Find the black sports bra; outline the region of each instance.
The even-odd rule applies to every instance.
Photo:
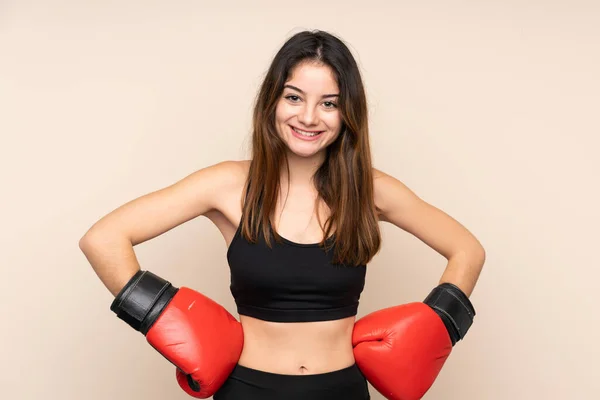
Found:
[[[235,300],[239,314],[273,322],[300,322],[334,320],[356,315],[361,294],[365,285],[366,265],[350,266],[332,264],[333,249],[325,250],[317,244],[301,244],[282,238],[283,243],[271,242],[273,247],[269,250],[261,232],[256,245],[244,240],[239,226],[227,251],[227,257],[231,274],[230,290]]]

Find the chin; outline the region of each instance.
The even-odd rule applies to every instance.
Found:
[[[313,156],[325,150],[328,145],[318,144],[315,142],[298,143],[298,139],[294,138],[291,138],[291,141],[288,141],[288,149],[292,152],[298,155],[301,155],[305,157]],[[328,143],[326,137],[325,139],[322,143]]]
[[[319,154],[323,149],[320,149],[316,151],[303,151],[301,150],[288,147],[288,151],[295,156],[303,158],[308,158],[313,157]]]

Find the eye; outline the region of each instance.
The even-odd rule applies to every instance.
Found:
[[[299,100],[299,96],[293,95],[289,95],[285,97],[287,99],[293,102],[297,102]]]
[[[324,105],[325,103],[326,108],[337,108],[337,104],[333,102],[328,101],[323,103]]]

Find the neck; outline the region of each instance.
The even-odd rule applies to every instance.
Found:
[[[288,153],[289,173],[289,182],[290,186],[299,187],[307,187],[313,185],[313,176],[324,161],[324,153],[320,153],[312,157],[307,158]],[[280,178],[282,186],[287,185],[288,183],[288,175],[287,166],[285,163],[282,167]]]

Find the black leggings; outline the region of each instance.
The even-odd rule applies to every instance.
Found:
[[[333,400],[337,399],[350,400],[370,400],[367,382],[356,364],[340,370],[325,373],[308,375],[286,375],[260,371],[242,366],[238,363],[224,384],[213,396],[213,400]]]

